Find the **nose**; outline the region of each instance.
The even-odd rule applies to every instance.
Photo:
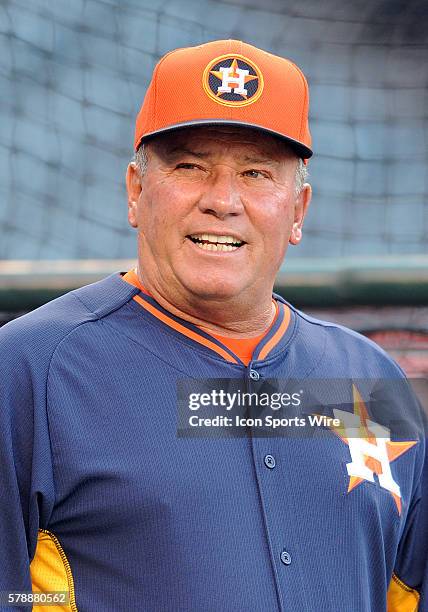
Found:
[[[243,205],[239,191],[232,169],[225,167],[214,169],[210,179],[206,182],[204,191],[199,200],[199,208],[202,212],[210,214],[222,219],[230,215],[239,215],[243,210]]]

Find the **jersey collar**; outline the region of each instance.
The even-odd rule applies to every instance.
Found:
[[[197,326],[174,315],[161,306],[154,298],[141,290],[133,299],[145,312],[162,324],[167,326],[176,333],[190,341],[195,342],[216,354],[223,359],[231,363],[244,365],[240,358],[217,338],[202,330]],[[266,360],[282,350],[290,337],[294,323],[291,309],[283,300],[274,294],[278,307],[278,315],[274,323],[267,333],[260,341],[254,350],[251,362]],[[135,275],[126,274],[124,280],[138,287]]]

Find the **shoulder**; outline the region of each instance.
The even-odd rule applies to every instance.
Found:
[[[305,344],[307,353],[319,355],[322,349],[321,369],[327,373],[328,368],[334,368],[338,375],[353,375],[370,378],[376,377],[387,378],[401,378],[406,376],[400,366],[378,345],[370,339],[355,331],[342,325],[313,317],[288,304],[295,315],[297,322],[299,341]]]
[[[118,273],[99,281],[72,291],[4,325],[0,330],[0,359],[17,359],[21,356],[32,361],[43,362],[50,358],[58,345],[78,328],[84,325],[95,323],[114,310],[119,308],[136,294],[136,288],[123,281]]]

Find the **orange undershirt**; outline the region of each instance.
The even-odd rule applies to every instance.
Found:
[[[248,338],[236,338],[223,336],[209,332],[211,336],[212,336],[218,340],[233,352],[246,365],[248,365],[250,361],[255,348],[261,340],[269,331],[273,325],[278,315],[278,307],[276,302],[272,300],[275,306],[275,315],[273,320],[268,329],[257,336]],[[144,293],[152,297],[142,284],[137,275],[134,268],[126,273],[123,277],[124,280],[140,289]]]
[[[273,325],[278,315],[278,307],[275,301],[272,300],[275,306],[275,315],[273,320],[267,330],[257,336],[248,338],[238,338],[221,336],[210,332],[212,336],[221,342],[230,349],[233,353],[239,357],[242,362],[246,365],[250,363],[254,350],[262,339],[269,331]]]

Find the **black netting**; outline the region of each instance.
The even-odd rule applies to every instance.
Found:
[[[315,155],[309,166],[315,197],[306,226],[306,238],[300,247],[290,251],[290,257],[426,253],[428,228],[427,180],[428,28],[426,1],[385,0],[348,2],[311,0],[299,3],[280,0],[218,2],[211,0],[55,0],[0,0],[0,258],[101,258],[132,257],[135,252],[135,235],[127,225],[123,173],[132,154],[133,124],[156,60],[170,49],[220,38],[239,38],[296,61],[307,75],[311,88],[311,113]]]

